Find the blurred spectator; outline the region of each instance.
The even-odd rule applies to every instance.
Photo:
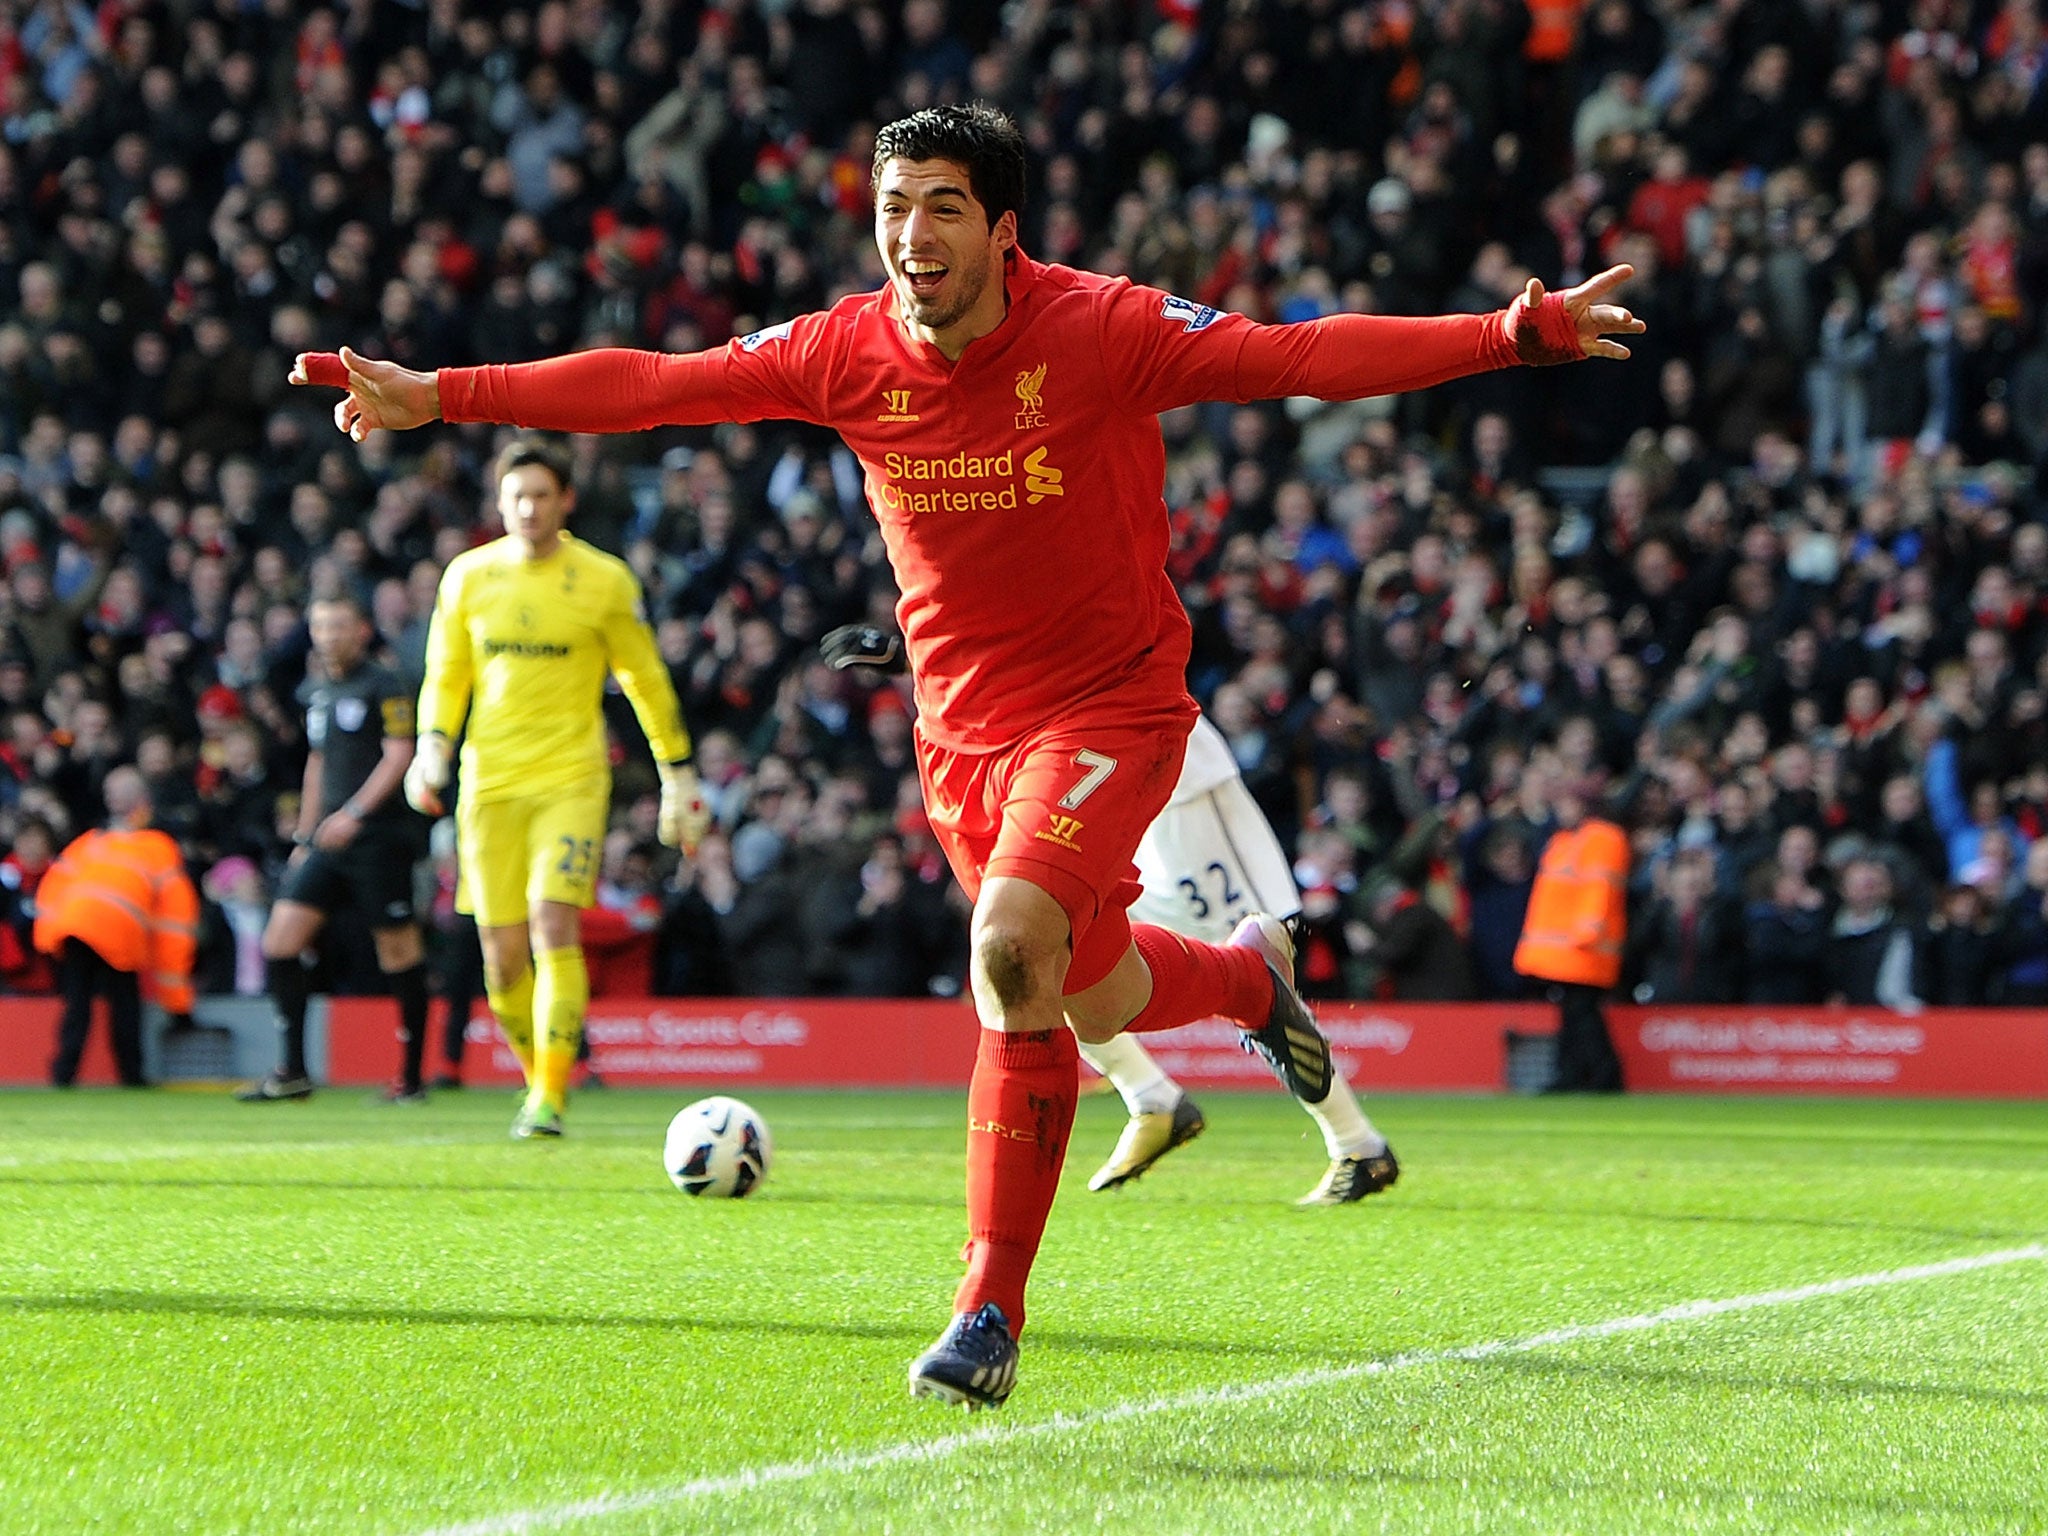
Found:
[[[1636,973],[1633,998],[1644,1003],[1729,1003],[1743,997],[1742,955],[1744,946],[1741,910],[1717,891],[1713,854],[1703,848],[1685,848],[1675,854],[1662,874],[1663,891],[1628,925],[1632,954],[1629,968]]]
[[[943,928],[942,894],[915,876],[906,863],[902,837],[887,831],[875,839],[869,857],[850,878],[841,878],[832,894],[837,917],[827,937],[844,955],[845,972],[839,989],[854,996],[917,996],[929,993],[936,968],[932,938]]]
[[[197,982],[204,991],[262,997],[266,991],[266,967],[260,940],[269,915],[269,904],[260,870],[245,856],[221,859],[206,874],[201,891],[204,898]],[[208,918],[217,918],[219,929],[215,933]]]
[[[1893,886],[1888,869],[1876,858],[1853,858],[1841,872],[1842,902],[1835,916],[1824,960],[1827,1000],[1859,1006],[1880,1006],[1903,1012],[1917,1012],[1925,1005],[1917,990],[1918,949],[1912,929],[1892,908]]]
[[[1948,887],[1928,920],[1919,948],[1921,971],[1916,991],[1929,1005],[1975,1007],[1988,1003],[1996,985],[1997,907],[1977,885],[1960,884]]]
[[[1467,948],[1447,920],[1400,879],[1382,873],[1368,882],[1361,896],[1364,932],[1359,946],[1378,971],[1378,996],[1394,1001],[1464,1001],[1477,997],[1477,986]]]
[[[1528,984],[1513,966],[1513,956],[1522,932],[1533,882],[1534,866],[1527,839],[1512,825],[1500,824],[1486,828],[1477,845],[1477,860],[1468,860],[1467,888],[1470,899],[1471,948],[1480,997],[1499,999],[1522,997]]]
[[[1745,908],[1746,962],[1743,1001],[1765,1004],[1808,1004],[1822,1001],[1829,934],[1825,897],[1802,870],[1768,860],[1755,871],[1750,882],[1758,894]]]
[[[604,840],[595,906],[584,914],[584,947],[589,957],[592,996],[649,996],[655,991],[656,933],[663,921],[663,907],[653,880],[654,852],[626,831],[614,830]]]
[[[4,906],[0,906],[0,982],[9,992],[34,993],[52,990],[55,975],[46,956],[38,951],[32,938],[40,886],[57,855],[55,835],[47,822],[32,818],[25,821],[15,835],[12,848],[0,862],[0,889],[4,889]]]

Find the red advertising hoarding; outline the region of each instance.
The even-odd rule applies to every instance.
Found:
[[[972,1067],[977,1024],[969,1007],[956,1001],[637,999],[594,999],[588,1021],[593,1066],[612,1084],[754,1085],[776,1087],[965,1087]],[[1330,1003],[1317,1009],[1342,1070],[1361,1088],[1488,1092],[1502,1088],[1503,1030],[1542,1030],[1554,1023],[1554,1010],[1540,1005],[1412,1005],[1398,1008]],[[1220,1019],[1147,1035],[1144,1041],[1164,1069],[1193,1089],[1275,1088],[1270,1070],[1240,1047],[1241,1030]],[[328,1073],[334,1081],[387,1081],[396,1061],[388,1002],[347,998],[333,1004]],[[518,1066],[481,1008],[469,1027],[469,1076],[484,1082],[518,1083]]]
[[[1915,1016],[1850,1008],[1630,1007],[1609,1010],[1631,1089],[1641,1092],[2048,1098],[2048,1010],[1932,1010]],[[970,1010],[960,1002],[799,999],[596,999],[588,1021],[595,1067],[617,1085],[958,1088],[967,1083],[977,1028]],[[1344,1072],[1364,1091],[1500,1092],[1506,1085],[1506,1034],[1543,1034],[1555,1028],[1555,1009],[1543,1004],[1326,1004],[1316,1010]],[[1266,1067],[1239,1047],[1236,1027],[1215,1019],[1145,1037],[1160,1065],[1193,1089],[1271,1088]],[[386,999],[337,999],[326,1032],[326,1080],[338,1085],[389,1082],[398,1062],[393,1006]],[[0,999],[0,1085],[46,1083],[60,1008],[54,999]],[[481,1007],[470,1026],[466,1077],[475,1082],[517,1084],[518,1068]],[[103,1022],[95,1026],[79,1077],[86,1084],[114,1080]]]
[[[1611,1026],[1632,1091],[2015,1098],[2048,1098],[2048,1012],[2031,1009],[1931,1010],[1915,1015],[1847,1008],[1728,1007],[1630,1007],[1611,1010]]]
[[[939,1087],[965,1084],[972,1065],[976,1025],[971,1009],[959,1002],[807,999],[596,999],[592,1000],[586,1022],[594,1068],[619,1087],[640,1084],[752,1084],[770,1086]],[[377,999],[336,999],[330,1014],[329,1075],[335,1082],[388,1081],[397,1062],[390,1003]],[[513,1086],[520,1071],[486,1011],[479,1008],[469,1027],[465,1077]]]
[[[2034,1010],[1934,1010],[1914,1016],[1848,1008],[1616,1007],[1608,1011],[1632,1091],[2048,1098],[2048,1013]],[[589,1024],[594,1066],[616,1083],[755,1084],[765,1086],[964,1086],[972,1064],[974,1020],[957,1001],[594,1000]],[[1332,1002],[1315,1010],[1344,1072],[1363,1091],[1499,1092],[1506,1085],[1506,1035],[1554,1031],[1557,1011],[1547,1004],[1379,1004]],[[1194,1090],[1271,1087],[1264,1063],[1242,1050],[1235,1025],[1211,1020],[1145,1036],[1145,1044],[1166,1071]],[[350,1081],[381,1081],[392,1071],[388,1003],[339,1001],[331,1056]],[[484,1013],[470,1025],[471,1062],[507,1084],[518,1082],[517,1067]]]

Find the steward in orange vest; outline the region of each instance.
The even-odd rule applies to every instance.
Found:
[[[1612,822],[1592,818],[1554,832],[1542,853],[1513,964],[1518,973],[1542,980],[1608,988],[1619,979],[1626,933],[1626,886],[1631,854],[1625,833]]]
[[[70,844],[47,873],[39,889],[33,939],[37,950],[57,957],[65,1006],[51,1078],[60,1087],[73,1082],[88,1032],[94,996],[107,996],[115,1058],[124,1085],[143,1086],[139,1006],[145,994],[175,1016],[189,1016],[193,1005],[192,974],[198,937],[199,901],[174,840],[147,825],[153,809],[139,772],[123,767],[108,774],[103,791],[110,815],[110,827],[85,833]]]
[[[1513,965],[1518,972],[1550,983],[1560,1011],[1556,1075],[1548,1091],[1620,1092],[1624,1086],[1622,1069],[1601,1008],[1601,994],[1619,979],[1626,931],[1626,889],[1630,858],[1629,840],[1619,826],[1589,814],[1586,795],[1573,789],[1559,796],[1556,807],[1560,824],[1543,851]]]

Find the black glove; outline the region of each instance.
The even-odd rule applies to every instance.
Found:
[[[853,624],[839,627],[826,634],[820,641],[820,651],[824,660],[836,670],[852,666],[868,666],[900,671],[901,644],[897,635],[872,624]]]
[[[193,1016],[188,1012],[174,1012],[168,1015],[167,1030],[172,1031],[185,1031],[194,1029],[196,1025]]]

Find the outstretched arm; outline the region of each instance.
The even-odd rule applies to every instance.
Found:
[[[1626,359],[1628,347],[1607,337],[1642,333],[1645,324],[1609,298],[1633,276],[1633,268],[1620,265],[1555,295],[1533,278],[1509,307],[1489,314],[1418,317],[1341,314],[1293,324],[1262,325],[1141,289],[1118,309],[1103,342],[1118,362],[1127,407],[1152,412],[1210,399],[1258,400],[1300,395],[1329,400],[1348,400],[1420,389],[1474,373],[1521,365],[1545,366],[1590,358]]]
[[[1535,277],[1507,309],[1480,316],[1409,317],[1337,315],[1299,325],[1262,327],[1251,333],[1239,358],[1239,385],[1246,399],[1298,394],[1327,399],[1352,399],[1424,388],[1472,373],[1516,365],[1549,366],[1590,358],[1627,359],[1630,349],[1606,336],[1642,333],[1646,326],[1625,308],[1608,302],[1608,296],[1633,276],[1633,268],[1618,265],[1561,294],[1549,294]]]
[[[637,431],[663,425],[700,425],[781,417],[816,419],[806,381],[805,351],[784,339],[749,351],[740,344],[693,354],[664,354],[617,348],[597,349],[526,364],[499,364],[421,372],[352,352],[300,354],[289,377],[294,384],[346,389],[333,414],[338,428],[360,442],[373,430],[406,430],[434,421],[503,423],[551,431],[594,433]]]

